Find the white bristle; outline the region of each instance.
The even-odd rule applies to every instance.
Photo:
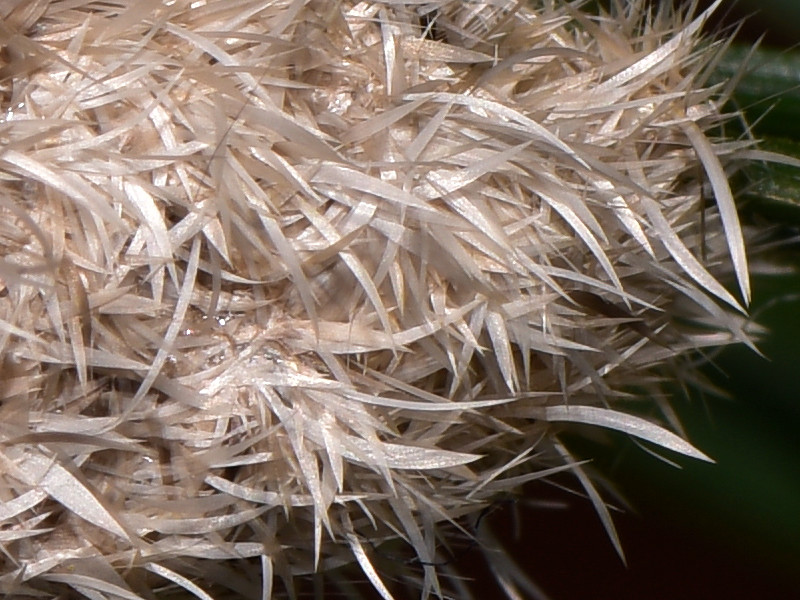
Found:
[[[0,61],[0,347],[3,359],[0,415],[1,591],[5,597],[153,598],[161,588],[181,589],[197,598],[267,598],[275,575],[286,579],[356,561],[379,593],[389,599],[388,579],[371,561],[376,547],[402,538],[416,556],[421,594],[439,594],[436,528],[478,513],[500,495],[533,478],[573,472],[589,494],[614,541],[613,525],[599,492],[557,436],[571,422],[615,429],[678,453],[709,459],[670,429],[656,402],[628,415],[616,403],[657,386],[700,348],[749,341],[744,313],[750,294],[744,240],[726,174],[744,143],[714,140],[706,133],[724,121],[721,98],[701,83],[719,48],[700,33],[709,12],[694,16],[637,0],[596,15],[576,3],[532,1],[117,0],[13,0],[0,3],[3,52]],[[728,274],[738,282],[738,298],[720,282]]]

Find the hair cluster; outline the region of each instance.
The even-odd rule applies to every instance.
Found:
[[[750,293],[744,242],[727,178],[744,143],[717,139],[727,89],[706,84],[722,46],[702,37],[705,13],[650,7],[645,1],[615,2],[609,11],[549,0],[236,0],[11,0],[0,4],[0,348],[2,352],[0,404],[0,592],[7,598],[154,598],[180,590],[200,598],[270,598],[275,577],[291,592],[293,577],[356,562],[384,599],[391,595],[372,557],[386,541],[405,543],[417,561],[413,578],[424,596],[442,593],[441,533],[460,529],[501,495],[537,478],[570,477],[589,495],[614,539],[612,521],[591,476],[558,437],[574,422],[623,432],[670,451],[707,458],[683,439],[663,394],[665,379],[691,380],[698,350],[748,340],[744,310]],[[740,289],[732,293],[720,282],[730,275]]]

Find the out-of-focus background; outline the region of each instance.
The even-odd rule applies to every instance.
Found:
[[[589,500],[546,482],[533,482],[521,497],[498,503],[480,527],[490,527],[522,570],[553,600],[800,600],[800,168],[755,165],[733,180],[744,223],[773,230],[775,245],[768,253],[752,254],[754,299],[750,308],[753,319],[769,331],[757,345],[762,355],[738,346],[716,353],[704,370],[717,395],[693,390],[674,404],[690,441],[717,461],[714,465],[661,453],[678,465],[666,464],[623,435],[612,434],[595,443],[580,435],[564,439],[577,458],[592,458],[591,467],[609,482],[603,496],[621,509],[612,513],[628,563],[620,561]],[[763,141],[762,148],[800,158],[800,0],[723,0],[707,29],[735,36],[736,42],[718,70],[718,81],[738,74],[755,41],[761,40],[760,50],[751,56],[730,109],[741,111],[746,118],[724,134],[741,136],[744,122],[754,125],[750,134]],[[482,598],[503,598],[476,547],[455,552],[453,567],[473,581],[470,587]],[[699,10],[713,4],[712,0],[697,0]],[[691,1],[675,0],[677,6]],[[623,3],[628,0],[598,0]]]
[[[521,510],[521,533],[515,536],[512,509],[493,518],[523,567],[554,600],[673,600],[800,599],[800,273],[755,275],[752,314],[771,331],[758,345],[765,358],[745,348],[731,348],[715,356],[705,374],[730,397],[723,398],[695,393],[676,407],[692,442],[717,461],[715,465],[677,459],[680,469],[662,463],[622,436],[615,436],[613,447],[574,442],[572,446],[578,455],[597,457],[592,464],[612,482],[630,507],[614,517],[628,561],[627,567],[617,557],[589,503],[543,484],[528,489],[530,497],[547,497],[569,504],[568,510]],[[744,56],[746,47],[764,34],[764,53],[753,57],[736,104],[755,125],[754,135],[768,139],[768,146],[800,157],[800,47],[800,0],[741,0],[721,3],[711,28],[729,27],[746,17],[745,26],[736,34],[742,45],[732,56]],[[751,172],[752,184],[739,192],[746,221],[764,226],[777,226],[785,243],[763,258],[800,271],[800,218],[800,169],[764,170]],[[734,59],[722,69],[736,70]],[[757,269],[761,259],[752,256]]]
[[[764,35],[767,45],[785,48],[793,47],[800,42],[800,3],[796,0],[724,0],[714,19],[717,23],[721,22],[730,23],[744,22],[743,34],[751,39],[756,39]],[[713,3],[708,0],[701,0],[700,5],[704,7]]]

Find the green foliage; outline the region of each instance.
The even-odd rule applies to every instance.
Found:
[[[800,223],[800,168],[767,161],[750,164],[733,182],[747,222],[776,231],[777,242],[767,256],[753,256],[754,263],[765,262],[771,267],[754,276],[754,298],[750,310],[755,320],[769,331],[758,345],[764,358],[743,347],[726,348],[704,369],[709,382],[728,395],[727,399],[692,391],[685,402],[676,404],[676,411],[694,444],[716,460],[716,466],[680,459],[681,470],[647,456],[631,442],[620,456],[618,443],[594,463],[646,520],[665,524],[689,544],[716,544],[722,556],[717,558],[737,581],[750,581],[772,590],[788,586],[800,586],[795,564],[800,552],[800,524],[796,512],[800,502],[797,431],[800,426],[800,405],[797,364],[800,357],[800,247],[797,242]],[[746,57],[750,60],[733,96],[731,110],[743,110],[743,122],[755,124],[748,133],[759,140],[758,149],[800,160],[800,51],[782,52],[761,48],[751,55],[750,46],[733,46],[717,69],[716,81],[725,81],[738,74]],[[598,448],[571,439],[579,456],[597,456]],[[719,590],[719,597],[743,597],[735,591]],[[664,569],[685,567],[665,559]],[[698,598],[689,589],[684,598]]]

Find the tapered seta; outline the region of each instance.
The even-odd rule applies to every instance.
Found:
[[[750,142],[719,139],[728,87],[706,83],[724,44],[702,34],[707,15],[631,0],[603,9],[582,2],[474,0],[5,0],[0,3],[0,379],[0,592],[5,598],[260,599],[297,594],[296,580],[318,571],[328,590],[349,590],[338,567],[353,564],[385,600],[405,585],[423,597],[469,597],[451,553],[469,544],[496,549],[483,512],[527,482],[543,478],[584,491],[618,548],[604,490],[561,438],[563,431],[619,430],[657,451],[710,459],[685,439],[670,410],[665,382],[691,380],[702,348],[752,341],[745,311],[750,295],[745,239],[728,182]],[[488,553],[511,596],[523,584],[502,553]]]

